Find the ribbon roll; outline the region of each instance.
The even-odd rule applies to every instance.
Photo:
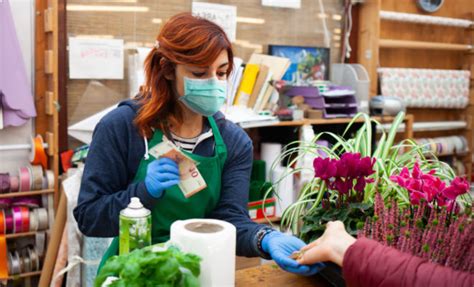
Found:
[[[42,194],[42,200],[41,198],[42,203],[42,207],[45,207],[45,209],[48,205],[48,197],[45,193],[43,196]]]
[[[29,191],[31,188],[31,179],[29,169],[26,167],[21,167],[19,170],[19,191]]]
[[[31,272],[33,272],[39,270],[39,258],[36,252],[33,248],[28,248],[28,254],[30,259],[31,265]]]
[[[6,233],[12,233],[14,230],[14,221],[13,214],[11,209],[7,209],[3,212],[5,212],[5,217]]]
[[[29,217],[29,208],[25,207],[19,207],[21,208],[22,218],[22,232],[26,232],[29,231],[29,224],[30,226]]]
[[[43,178],[42,189],[44,190],[48,189],[48,182],[46,174],[45,174]]]
[[[10,207],[12,203],[12,199],[10,198],[1,198],[0,201],[0,209],[6,209]]]
[[[31,138],[32,144],[32,149],[30,154],[30,158],[29,158],[32,165],[41,165],[45,170],[47,167],[47,160],[48,160],[44,147],[44,143],[43,139],[41,135],[37,135],[35,138]]]
[[[13,227],[13,233],[18,233],[25,232],[29,230],[29,209],[26,207],[19,207],[17,206],[12,208],[14,226]]]
[[[54,189],[55,184],[55,180],[54,173],[52,170],[46,170],[47,186],[48,189]]]
[[[6,193],[10,192],[11,188],[10,185],[11,187],[10,181],[10,177],[8,173],[0,173],[0,193]]]
[[[7,248],[6,238],[4,235],[0,235],[0,279],[6,279],[8,278],[9,268],[9,256]]]
[[[24,269],[23,268],[22,273],[27,273],[32,272],[32,268],[31,259],[29,254],[28,247],[27,249],[23,249],[21,253],[21,260],[23,261],[23,265]]]
[[[48,217],[48,213],[46,208],[37,208],[39,209],[35,209],[37,218],[38,220],[38,229],[36,230],[47,230],[49,226]]]
[[[13,220],[13,224],[14,222],[13,229],[13,233],[21,233],[23,229],[22,225],[23,223],[22,216],[21,207],[14,207],[12,208]]]
[[[19,178],[16,176],[10,176],[10,192],[18,192],[19,190]]]
[[[37,232],[35,236],[35,245],[37,249],[36,250],[38,257],[40,257],[44,255],[45,244],[46,240],[46,236],[45,232]]]
[[[53,194],[48,194],[48,204],[47,208],[48,218],[48,226],[51,227],[53,226],[54,222],[54,199]]]
[[[0,210],[0,235],[2,235],[6,233],[6,228],[5,215],[4,210]]]
[[[36,196],[31,196],[33,197],[20,197],[15,199],[13,203],[13,206],[26,206],[32,208],[36,208],[40,206],[40,198]]]
[[[8,260],[9,266],[8,271],[9,269],[9,275],[13,275],[20,274],[21,272],[20,260],[19,257],[18,252],[15,251],[14,253],[9,253]]]
[[[43,170],[41,166],[37,165],[35,166],[31,166],[30,171],[31,169],[32,177],[32,185],[31,183],[32,190],[41,190],[43,186]]]
[[[36,209],[33,209],[30,213],[30,226],[29,230],[32,231],[37,231],[38,229],[39,222],[38,221],[38,214]]]

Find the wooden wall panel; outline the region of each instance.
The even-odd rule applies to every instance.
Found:
[[[324,46],[324,35],[320,8],[318,2],[313,0],[302,0],[302,9],[290,9],[266,7],[261,5],[261,0],[208,0],[200,2],[207,2],[237,6],[237,16],[264,19],[264,24],[237,23],[237,40],[234,44],[235,55],[247,60],[253,52],[267,52],[268,44],[302,45],[309,46]],[[151,47],[154,43],[157,34],[161,25],[152,23],[152,19],[160,19],[164,22],[168,18],[178,13],[191,11],[192,0],[138,0],[133,4],[99,0],[68,0],[66,5],[111,5],[149,7],[149,12],[120,13],[116,12],[89,12],[67,11],[67,30],[70,37],[74,36],[95,35],[112,38],[124,39],[127,48],[132,48],[138,45]],[[327,24],[331,37],[331,57],[333,62],[340,58],[338,40],[333,37],[334,28],[341,29],[342,22],[337,16],[333,19],[333,15],[339,15],[343,12],[342,1],[323,0]],[[87,106],[81,106],[81,97],[90,81],[84,80],[68,80],[67,90],[68,96],[68,113],[69,125],[76,122],[82,118],[71,118],[79,107],[89,110]],[[119,93],[125,98],[128,96],[127,59],[125,59],[125,79],[101,81],[106,86]]]

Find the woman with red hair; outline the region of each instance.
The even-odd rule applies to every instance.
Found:
[[[249,185],[252,165],[252,142],[242,129],[225,119],[219,111],[226,98],[227,77],[233,69],[233,56],[231,44],[222,29],[211,21],[184,13],[172,17],[163,27],[156,40],[156,44],[145,61],[146,82],[135,99],[124,102],[102,119],[95,129],[84,171],[77,207],[73,210],[80,229],[86,236],[105,237],[117,236],[119,231],[119,212],[126,207],[132,197],[138,197],[145,207],[152,211],[152,243],[164,242],[169,239],[170,226],[174,221],[192,218],[213,218],[228,221],[237,228],[237,256],[260,256],[274,260],[284,269],[291,272],[307,275],[316,273],[322,265],[303,266],[288,257],[306,244],[295,237],[286,235],[250,220],[247,209]],[[177,185],[179,181],[178,165],[168,158],[154,158],[148,151],[164,140],[171,140],[186,154],[198,162],[198,168],[208,187],[189,198],[185,198]],[[118,243],[115,239],[103,258],[117,253]]]

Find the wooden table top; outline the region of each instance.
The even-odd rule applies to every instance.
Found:
[[[269,286],[274,287],[287,286],[310,287],[330,287],[331,285],[324,281],[320,276],[316,275],[311,277],[307,277],[289,273],[284,271],[274,264],[268,264],[236,271],[236,287],[241,287],[256,286],[260,287]]]

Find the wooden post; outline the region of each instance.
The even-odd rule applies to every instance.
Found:
[[[380,23],[379,14],[381,6],[381,0],[368,0],[361,4],[359,12],[359,17],[358,36],[359,34],[357,53],[357,58],[360,64],[364,66],[368,73],[370,81],[370,96],[373,96],[377,94],[377,68],[379,64],[379,49]]]

